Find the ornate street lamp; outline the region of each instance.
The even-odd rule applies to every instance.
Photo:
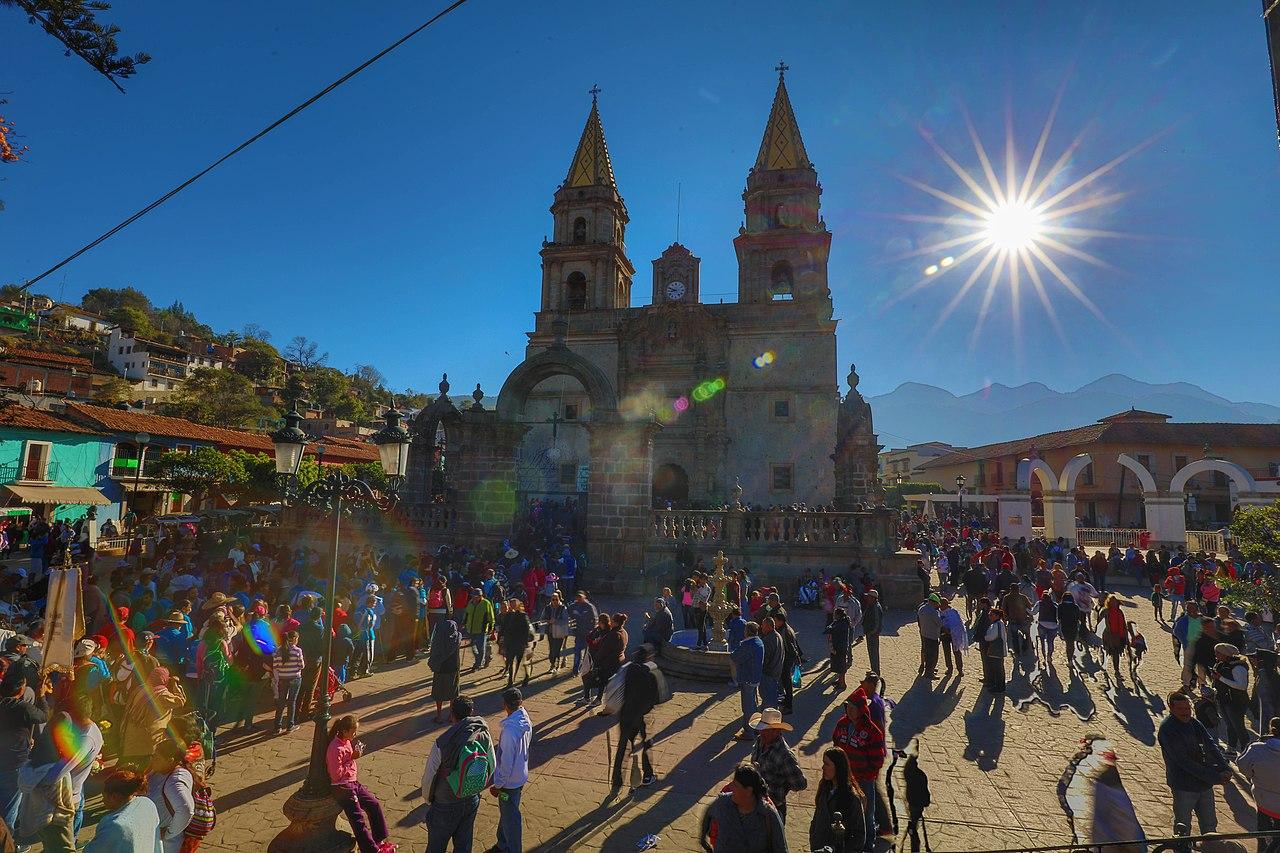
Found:
[[[387,425],[372,438],[378,449],[388,485],[380,492],[367,482],[338,471],[321,475],[313,482],[303,487],[297,485],[297,475],[308,438],[297,425],[303,420],[296,410],[286,415],[284,427],[272,434],[277,472],[287,498],[320,509],[333,519],[332,558],[325,623],[326,640],[318,676],[318,707],[307,776],[302,788],[291,795],[282,809],[291,824],[273,839],[268,849],[273,852],[351,850],[351,836],[337,830],[334,823],[341,809],[333,798],[326,764],[327,734],[330,712],[327,681],[331,658],[332,629],[336,600],[341,517],[348,508],[374,508],[387,512],[397,501],[407,465],[410,436],[401,424],[404,415],[393,409],[386,415]]]

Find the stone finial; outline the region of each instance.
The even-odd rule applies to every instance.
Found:
[[[441,395],[446,397],[449,392],[450,386],[447,377],[447,373],[444,373],[438,387]]]
[[[860,380],[860,378],[856,370],[856,364],[851,363],[850,367],[850,371],[847,378],[848,383],[851,393],[856,391]]]
[[[551,327],[554,338],[553,348],[565,348],[569,322],[564,317],[557,317],[551,323]]]
[[[471,395],[474,402],[471,408],[474,411],[479,411],[483,410],[482,402],[484,397],[484,393],[479,382],[477,383],[475,388]]]

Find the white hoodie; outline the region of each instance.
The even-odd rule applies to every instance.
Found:
[[[500,725],[500,733],[496,751],[496,765],[492,784],[498,788],[512,789],[522,787],[528,780],[528,755],[532,732],[531,720],[525,708],[520,707],[503,719]]]

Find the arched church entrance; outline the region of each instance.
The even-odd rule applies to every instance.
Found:
[[[664,507],[669,503],[678,507],[688,501],[689,493],[689,482],[688,475],[684,468],[674,463],[666,463],[657,467],[654,473],[652,489],[652,498],[655,506]]]

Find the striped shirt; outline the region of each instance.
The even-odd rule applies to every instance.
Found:
[[[273,656],[273,677],[276,681],[300,678],[304,665],[304,658],[301,648],[297,646],[282,646]]]

